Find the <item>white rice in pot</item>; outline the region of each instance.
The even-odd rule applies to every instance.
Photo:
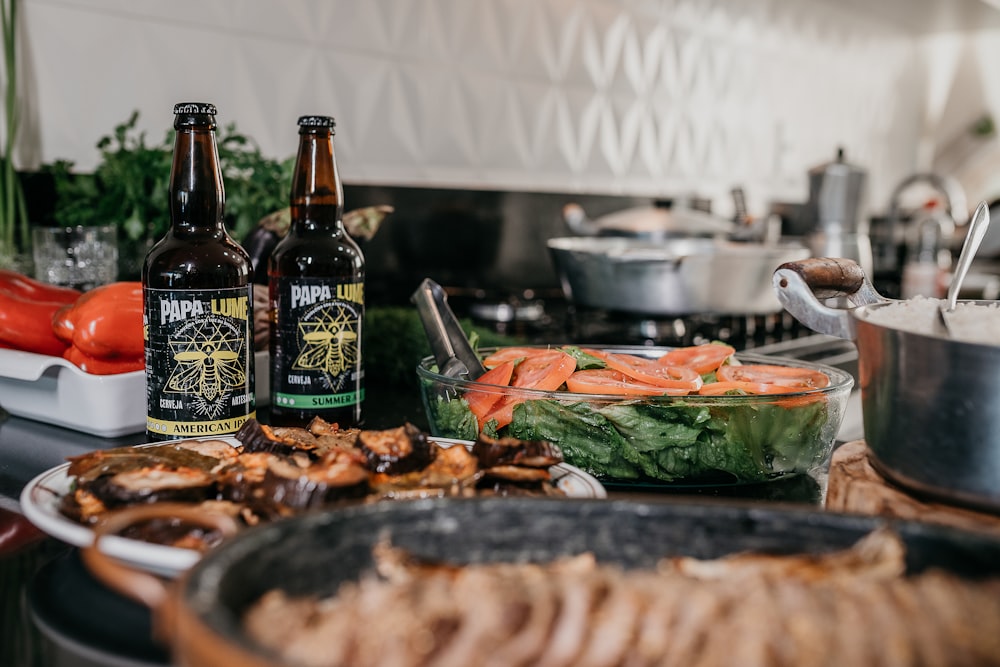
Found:
[[[919,296],[906,300],[896,301],[886,305],[867,309],[864,318],[869,322],[890,328],[920,334],[934,334],[936,329],[935,321],[939,307],[946,304],[945,300]],[[945,315],[953,339],[965,342],[1000,346],[1000,302],[985,304],[959,302],[954,311]]]

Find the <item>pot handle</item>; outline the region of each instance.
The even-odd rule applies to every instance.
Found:
[[[133,507],[110,513],[94,528],[95,537],[92,543],[81,550],[81,560],[93,576],[111,589],[149,608],[154,614],[154,632],[159,636],[169,624],[155,618],[166,611],[168,596],[167,582],[153,574],[139,570],[109,556],[100,550],[99,543],[104,537],[115,534],[134,524],[154,519],[178,519],[187,523],[219,531],[225,538],[233,535],[240,530],[236,520],[227,515],[209,511],[194,505],[178,503],[159,503],[149,505]]]
[[[844,258],[811,258],[783,264],[777,268],[773,276],[773,286],[779,300],[785,309],[802,323],[817,332],[853,341],[856,337],[855,324],[850,315],[851,306],[855,307],[886,301],[874,288],[859,265],[855,261]],[[849,307],[832,307],[822,301],[844,299]]]

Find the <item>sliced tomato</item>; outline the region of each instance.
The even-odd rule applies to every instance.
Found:
[[[553,351],[552,349],[539,347],[509,346],[511,347],[502,347],[483,359],[483,365],[488,368],[494,367],[508,361],[512,361],[517,363],[526,358],[545,354]]]
[[[576,367],[576,361],[572,356],[560,350],[543,350],[541,354],[534,354],[523,359],[514,370],[510,386],[548,391],[554,391],[560,388],[574,371]]]
[[[481,430],[485,422],[485,418],[491,410],[504,396],[500,388],[496,390],[468,390],[464,397],[470,409],[477,418]],[[477,382],[502,387],[509,385],[515,365],[514,361],[507,361],[487,371],[476,380]]]
[[[480,420],[480,430],[481,432],[486,423],[492,420],[496,422],[495,428],[498,430],[511,423],[513,419],[513,410],[514,406],[525,400],[516,396],[506,395],[490,407],[490,411]]]
[[[693,369],[681,366],[670,366],[662,364],[657,360],[649,359],[634,355],[617,353],[607,353],[604,358],[609,368],[619,371],[635,379],[645,383],[668,388],[682,389],[688,392],[696,392],[702,385],[703,381],[700,373]]]
[[[512,388],[532,389],[542,391],[554,391],[560,388],[575,369],[576,361],[572,356],[558,349],[519,347],[503,348],[483,361],[485,366],[496,363],[494,370],[499,372],[501,367],[508,364],[513,368],[509,383]],[[508,393],[495,402],[490,403],[482,416],[477,415],[481,432],[484,425],[491,420],[495,420],[497,430],[512,422],[514,407],[526,399],[515,391]]]
[[[737,391],[746,394],[764,394],[787,393],[797,391],[796,389],[761,382],[745,381],[721,381],[704,384],[698,392],[701,395],[724,395],[732,391]]]
[[[707,343],[701,345],[678,348],[672,350],[659,358],[658,363],[662,365],[688,367],[703,375],[716,371],[725,361],[735,354],[735,348],[726,344],[716,343]]]
[[[717,373],[718,380],[723,382],[734,381],[756,382],[779,386],[794,391],[803,391],[827,387],[829,383],[829,377],[820,371],[803,367],[759,364],[723,365]]]
[[[579,393],[621,395],[686,395],[691,392],[685,389],[659,386],[640,381],[620,371],[610,369],[591,369],[576,371],[566,380],[567,389],[572,392]]]

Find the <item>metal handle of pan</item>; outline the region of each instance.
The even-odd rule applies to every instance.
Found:
[[[853,260],[842,258],[811,258],[800,261],[785,263],[778,267],[773,274],[772,283],[778,300],[787,311],[803,324],[816,332],[854,341],[856,337],[855,323],[850,314],[850,308],[828,305],[831,300],[843,300],[854,307],[886,301],[874,288],[859,265]]]
[[[153,615],[155,639],[167,641],[173,626],[170,616],[170,597],[167,583],[155,575],[135,568],[108,555],[101,550],[100,543],[103,538],[119,533],[129,527],[145,521],[160,519],[173,521],[178,520],[202,527],[216,530],[227,538],[236,534],[239,529],[236,520],[227,515],[205,510],[194,505],[178,503],[159,503],[128,508],[111,513],[102,521],[94,527],[94,541],[81,550],[81,558],[86,568],[95,578],[114,591],[149,608]]]

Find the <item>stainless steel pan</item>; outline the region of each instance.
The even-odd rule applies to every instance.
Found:
[[[943,335],[920,334],[871,322],[870,314],[893,303],[876,292],[856,262],[842,259],[817,258],[781,266],[773,275],[774,290],[787,311],[815,331],[854,341],[859,353],[859,374],[865,439],[875,458],[875,464],[889,479],[916,492],[994,512],[1000,512],[1000,347],[959,341]]]
[[[743,243],[711,238],[679,238],[657,241],[612,237],[561,237],[548,240],[547,246],[565,294],[571,302],[588,307],[655,316],[702,314],[760,314],[778,312],[781,306],[771,287],[771,276],[776,268],[783,263],[807,258],[810,253],[804,246],[794,243]]]

